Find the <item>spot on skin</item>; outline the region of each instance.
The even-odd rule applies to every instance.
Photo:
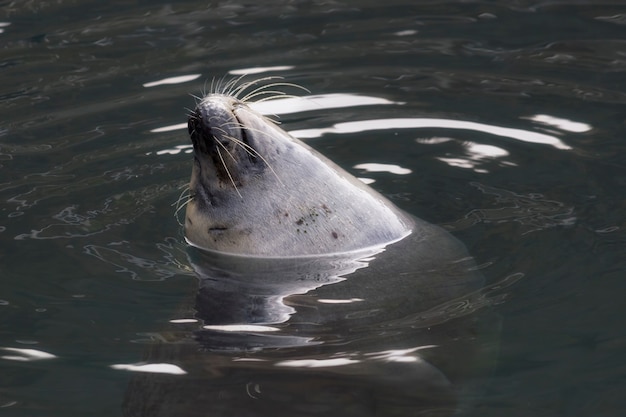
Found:
[[[334,239],[337,239],[338,237],[338,236],[337,232],[333,231],[331,234]]]
[[[304,219],[303,218],[301,218],[299,219],[295,222],[297,225],[302,225],[304,223]]]

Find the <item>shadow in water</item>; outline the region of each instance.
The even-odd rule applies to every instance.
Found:
[[[452,415],[469,406],[476,389],[475,383],[490,371],[497,349],[499,322],[489,307],[497,297],[491,297],[495,287],[488,288],[462,244],[438,227],[429,225],[399,242],[355,253],[303,258],[252,258],[189,250],[190,261],[199,279],[196,297],[182,315],[193,314],[196,322],[172,325],[171,331],[159,332],[159,341],[149,346],[143,364],[175,364],[179,375],[159,373],[137,373],[130,382],[124,403],[125,416],[314,416],[319,415],[364,416],[437,416]]]

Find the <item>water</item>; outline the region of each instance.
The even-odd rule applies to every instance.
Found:
[[[1,414],[12,416],[122,415],[138,373],[110,366],[137,363],[175,327],[167,322],[188,308],[198,287],[172,207],[188,178],[191,164],[186,132],[177,128],[194,102],[188,93],[199,94],[212,78],[259,70],[254,76],[279,75],[308,88],[317,98],[300,111],[280,112],[281,124],[357,176],[374,180],[372,185],[407,211],[450,230],[476,259],[489,286],[511,276],[523,277],[501,292],[492,310],[500,318],[499,351],[494,370],[472,380],[479,387],[464,414],[480,416],[618,416],[623,414],[625,330],[622,323],[624,283],[624,119],[626,50],[624,2],[420,2],[353,2],[349,4],[275,1],[259,4],[177,2],[167,3],[23,2],[2,4],[0,119],[2,279],[0,284]],[[367,402],[351,402],[346,396],[344,406],[358,405],[364,415],[377,413]],[[289,398],[307,397],[306,387],[295,387]],[[378,385],[357,378],[350,382],[367,389]],[[195,76],[169,84],[156,82],[180,76]],[[266,382],[279,381],[283,373],[276,371]],[[280,407],[267,410],[280,416]]]

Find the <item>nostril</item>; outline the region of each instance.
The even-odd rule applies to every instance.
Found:
[[[196,131],[197,120],[196,119],[194,116],[190,116],[188,119],[188,131],[189,135],[193,137],[195,135]]]
[[[196,136],[200,133],[202,129],[203,120],[201,112],[197,109],[188,116],[188,133],[193,137],[195,134]]]

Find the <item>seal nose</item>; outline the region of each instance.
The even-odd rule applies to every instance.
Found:
[[[212,137],[210,126],[206,129],[202,120],[202,117],[197,110],[188,117],[188,130],[195,152],[204,154],[208,153],[210,149],[208,145],[212,142],[208,139]]]

